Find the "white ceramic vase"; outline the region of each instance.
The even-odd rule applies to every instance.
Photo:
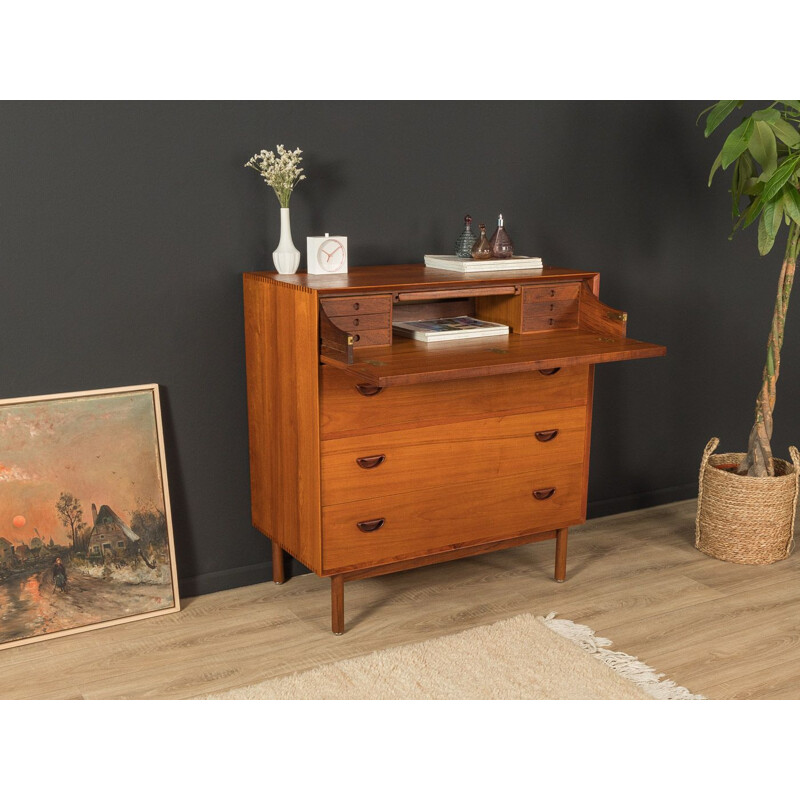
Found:
[[[294,246],[291,235],[290,208],[280,208],[281,222],[281,233],[278,247],[273,253],[273,262],[278,273],[285,274],[292,274],[297,271],[300,263],[300,251]]]

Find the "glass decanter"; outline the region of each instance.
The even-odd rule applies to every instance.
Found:
[[[490,243],[493,257],[498,258],[509,258],[514,254],[513,243],[505,228],[502,214],[500,214],[498,219],[497,228],[491,238]]]
[[[455,245],[455,256],[466,259],[471,257],[472,248],[477,239],[471,228],[472,217],[467,213],[464,218],[465,225],[464,229],[457,239]]]
[[[480,237],[475,243],[472,248],[471,255],[472,259],[488,259],[492,257],[492,250],[491,245],[486,236],[486,228],[485,224],[479,223]]]

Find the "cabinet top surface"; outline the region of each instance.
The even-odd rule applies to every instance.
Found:
[[[468,286],[490,284],[528,283],[584,279],[593,277],[598,273],[591,271],[580,271],[549,267],[531,270],[509,270],[480,273],[466,273],[430,268],[421,263],[401,265],[352,267],[348,273],[332,275],[316,275],[305,273],[286,275],[263,271],[249,274],[283,283],[305,287],[322,294],[421,288],[443,288],[449,286]]]

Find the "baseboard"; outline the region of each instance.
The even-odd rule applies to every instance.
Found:
[[[591,501],[587,505],[587,519],[612,515],[695,498],[698,490],[697,481],[689,484],[650,491],[622,497]]]
[[[269,581],[272,577],[271,562],[267,561],[260,563],[211,573],[207,573],[192,577],[179,579],[179,591],[181,597],[192,597]],[[285,567],[286,578],[310,572],[305,567],[287,556]]]
[[[181,597],[192,597],[264,582],[271,580],[271,563],[267,561],[261,563],[180,579],[179,588]],[[651,491],[623,497],[588,502],[587,518],[601,517],[693,498],[697,493],[697,483]],[[286,578],[308,573],[307,569],[292,558],[287,557],[285,566]]]

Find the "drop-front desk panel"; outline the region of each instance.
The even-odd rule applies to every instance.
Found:
[[[567,528],[585,521],[594,364],[664,355],[665,347],[626,338],[626,314],[603,305],[597,297],[599,274],[550,268],[467,275],[415,265],[352,268],[348,274],[327,276],[257,272],[244,274],[247,375],[253,525],[272,540],[274,581],[284,581],[284,550],[319,575],[332,578],[332,631],[344,632],[343,582],[546,539],[556,539],[555,579],[565,580]],[[466,314],[511,326],[506,335],[428,343],[391,335],[393,321],[456,316]]]

